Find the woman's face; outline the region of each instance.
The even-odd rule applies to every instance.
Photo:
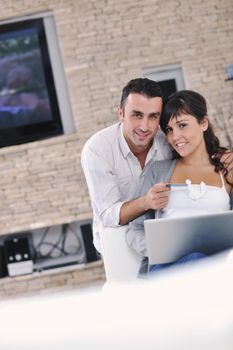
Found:
[[[203,121],[199,123],[196,118],[191,115],[182,113],[177,117],[171,118],[166,128],[167,139],[170,144],[174,149],[181,157],[185,157],[190,155],[198,150],[206,150],[204,136],[203,132],[208,129],[208,120],[206,116]]]

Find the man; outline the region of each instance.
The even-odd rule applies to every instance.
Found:
[[[81,160],[89,191],[93,210],[93,224],[94,244],[97,250],[101,252],[99,236],[98,230],[100,221],[106,226],[116,227],[119,225],[124,225],[150,209],[160,209],[167,205],[169,189],[160,183],[156,184],[150,189],[146,195],[138,197],[139,190],[149,168],[155,160],[169,159],[171,156],[171,151],[163,133],[159,129],[159,123],[162,110],[162,93],[158,84],[154,81],[144,78],[132,79],[123,89],[120,106],[116,109],[120,122],[98,132],[89,139],[83,148]],[[230,160],[232,163],[232,156]]]

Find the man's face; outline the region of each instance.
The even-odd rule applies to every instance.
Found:
[[[144,95],[136,93],[131,93],[126,100],[123,108],[118,107],[118,113],[119,119],[122,123],[123,130],[123,134],[131,150],[134,154],[138,154],[150,148],[152,139],[153,139],[158,129],[159,125],[160,118],[162,110],[162,97],[154,97],[150,98]]]

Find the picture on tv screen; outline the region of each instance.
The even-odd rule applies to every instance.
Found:
[[[1,135],[6,142],[6,145],[27,142],[62,133],[62,127],[51,66],[42,19],[11,23],[0,26],[0,146],[3,145],[1,141]],[[9,140],[9,137],[14,137],[14,140]]]

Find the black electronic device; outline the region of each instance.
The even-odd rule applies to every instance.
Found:
[[[93,244],[93,237],[92,228],[91,224],[87,223],[89,224],[84,224],[80,226],[82,234],[84,244],[85,248],[86,256],[86,261],[88,262],[92,262],[98,260],[99,260],[99,256]]]
[[[63,134],[63,129],[50,58],[43,19],[40,18],[6,23],[0,25],[0,132],[0,147],[14,145],[29,142]]]
[[[7,268],[5,255],[4,248],[3,244],[0,244],[0,278],[5,277],[8,275],[8,271]]]
[[[14,276],[24,274],[33,273],[33,257],[32,240],[31,233],[22,233],[17,235],[8,237],[4,240],[4,250],[8,272],[9,276]]]

